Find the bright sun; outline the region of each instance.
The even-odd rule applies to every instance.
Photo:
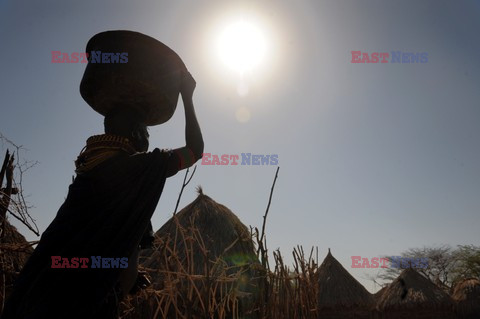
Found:
[[[240,21],[230,25],[223,30],[218,40],[218,54],[222,61],[229,67],[235,70],[241,74],[252,70],[259,65],[260,65],[264,58],[266,50],[266,44],[264,36],[259,28],[255,26],[255,25],[245,21]]]

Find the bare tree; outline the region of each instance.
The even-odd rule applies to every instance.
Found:
[[[460,280],[473,277],[480,278],[480,247],[472,245],[459,245],[456,251],[458,262],[457,266],[454,270],[454,282]]]
[[[34,221],[28,213],[29,206],[28,206],[23,193],[22,182],[24,172],[31,168],[35,163],[19,160],[22,147],[15,144],[6,138],[0,132],[0,140],[3,144],[7,144],[15,150],[12,154],[7,148],[3,163],[0,170],[0,273],[0,313],[3,311],[4,303],[7,293],[7,283],[10,284],[16,276],[15,268],[23,266],[23,261],[19,256],[30,250],[32,243],[21,243],[11,239],[7,233],[11,236],[14,231],[14,227],[8,224],[7,213],[14,217],[38,236],[39,234],[38,228]]]
[[[411,248],[401,253],[401,257],[407,259],[409,258],[415,260],[421,258],[427,258],[428,264],[426,268],[416,268],[417,271],[439,287],[447,291],[451,290],[455,283],[462,279],[470,277],[480,277],[480,248],[472,245],[460,246],[455,249],[448,245],[444,245],[437,247],[433,247]],[[374,276],[367,277],[376,284],[392,282],[406,267],[399,268],[390,267],[383,268]],[[383,258],[389,259],[390,265],[394,256],[387,256]],[[414,263],[408,263],[408,267],[415,267]]]
[[[0,183],[0,197],[3,199],[0,203],[1,210],[4,210],[24,225],[38,237],[40,234],[38,228],[34,220],[29,213],[30,206],[26,200],[23,188],[23,180],[24,174],[39,162],[25,160],[22,155],[26,150],[23,146],[15,144],[1,133],[0,134],[0,140],[3,146],[7,146],[15,149],[11,154],[7,148],[5,159],[5,162],[9,161],[5,168],[5,173],[7,173],[7,168],[9,168],[11,172],[10,181],[7,176],[7,187],[2,188],[4,175],[1,176]],[[11,193],[7,192],[9,182],[11,185]]]

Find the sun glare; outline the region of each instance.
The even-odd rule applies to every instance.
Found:
[[[251,71],[256,67],[260,65],[265,56],[266,48],[266,42],[263,34],[259,28],[250,22],[244,21],[240,21],[230,25],[225,28],[219,37],[218,42],[218,53],[220,58],[226,66],[242,74]]]

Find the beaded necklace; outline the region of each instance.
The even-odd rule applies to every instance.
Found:
[[[129,139],[125,137],[108,134],[102,134],[89,137],[86,142],[86,146],[81,151],[75,163],[76,168],[75,173],[80,174],[86,172],[108,159],[122,152],[125,152],[131,155],[137,152],[136,151]]]

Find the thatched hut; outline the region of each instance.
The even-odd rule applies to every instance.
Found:
[[[318,312],[321,318],[337,319],[344,318],[369,318],[371,309],[373,305],[373,297],[332,255],[329,248],[329,252],[320,266],[318,272],[318,281],[319,285],[318,296]]]
[[[438,319],[454,318],[454,306],[453,301],[449,295],[415,270],[411,268],[407,268],[384,290],[377,302],[376,309],[381,314],[381,318],[391,319],[418,318],[427,319],[425,318]]]
[[[456,303],[457,317],[463,319],[469,319],[480,318],[480,280],[477,278],[470,278],[461,282],[456,285],[453,292],[452,297]]]
[[[385,292],[387,288],[387,286],[383,286],[382,288],[375,293],[373,295],[374,304],[376,305],[381,298]]]
[[[1,258],[3,263],[3,271],[5,275],[5,299],[8,298],[14,283],[20,271],[33,251],[33,249],[30,244],[23,235],[19,233],[15,226],[11,225],[6,219],[5,224],[5,232],[0,247]]]
[[[373,295],[374,300],[377,301],[381,298],[387,287],[388,286],[383,286],[382,288],[375,293]]]
[[[178,312],[190,318],[202,317],[228,318],[231,311],[245,314],[242,318],[252,317],[251,310],[259,290],[259,281],[255,278],[259,264],[249,230],[232,211],[202,193],[201,187],[197,198],[166,222],[156,233],[155,248],[149,251],[149,258],[144,257],[141,266],[147,270],[152,278],[154,291],[149,298],[149,305],[145,308],[145,303],[141,306],[142,316],[151,318],[175,317]],[[151,313],[158,310],[157,315]]]

